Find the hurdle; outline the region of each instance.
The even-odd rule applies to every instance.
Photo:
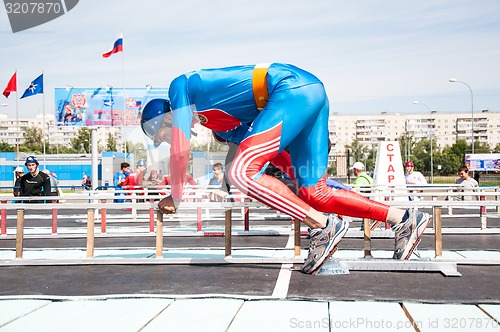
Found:
[[[186,202],[181,205],[180,210],[189,209],[194,210],[198,207],[209,209],[224,209],[224,259],[195,259],[172,259],[163,257],[164,247],[164,215],[157,210],[157,203],[147,197],[140,197],[145,198],[146,202],[135,204],[138,210],[152,211],[156,212],[156,239],[155,250],[157,259],[155,264],[210,264],[238,263],[243,264],[252,262],[277,264],[282,263],[300,263],[304,261],[300,256],[300,244],[301,234],[299,221],[294,220],[290,235],[294,237],[293,258],[232,258],[233,210],[245,208],[249,210],[258,207],[264,207],[262,203],[246,200],[238,202]],[[442,258],[442,246],[441,213],[442,209],[450,206],[454,208],[461,206],[465,202],[455,201],[437,200],[433,198],[431,201],[407,202],[390,201],[390,205],[402,207],[406,207],[410,204],[415,207],[433,207],[433,230],[429,229],[426,233],[434,232],[435,258],[429,261],[414,260],[403,262],[373,258],[371,250],[371,242],[372,236],[369,227],[365,227],[364,238],[364,248],[365,258],[353,260],[340,259],[345,261],[351,270],[418,271],[439,271],[446,275],[460,275],[456,269],[456,263],[450,262]],[[117,203],[102,203],[107,200],[112,202],[113,194],[100,192],[92,195],[89,203],[85,205],[87,213],[87,232],[86,259],[102,265],[110,260],[94,259],[95,233],[95,212],[104,208],[116,208]],[[23,245],[24,213],[27,208],[35,208],[45,210],[50,210],[54,208],[54,204],[11,204],[5,203],[0,206],[6,210],[16,210],[17,216],[16,239],[16,258],[19,263],[22,259]],[[481,206],[498,207],[500,202],[495,195],[494,200],[469,201],[466,205],[475,206],[479,210]],[[64,208],[82,208],[81,204],[75,203],[64,203]],[[497,194],[496,190],[492,192],[484,192],[485,199]],[[142,259],[143,264],[150,264],[149,260]],[[128,262],[127,258],[119,262]],[[84,199],[89,200],[87,194]],[[75,264],[82,262],[75,260]],[[423,196],[427,193],[418,193]],[[432,193],[428,195],[439,196]],[[363,220],[365,224],[369,220]],[[129,262],[136,262],[134,259]],[[69,201],[69,197],[64,197]]]

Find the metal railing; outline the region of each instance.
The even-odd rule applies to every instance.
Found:
[[[131,201],[126,204],[112,202],[116,199],[115,192],[107,190],[97,190],[79,194],[65,194],[61,196],[52,196],[42,197],[48,201],[59,200],[65,203],[52,204],[28,203],[29,201],[40,200],[40,197],[24,197],[0,196],[1,224],[1,235],[7,235],[7,211],[16,211],[16,258],[21,259],[23,255],[23,248],[25,212],[35,210],[52,210],[52,234],[57,234],[57,210],[62,208],[76,211],[84,209],[86,213],[86,258],[94,258],[95,223],[100,215],[101,233],[106,233],[106,225],[107,211],[131,205],[134,210],[148,211],[149,221],[149,233],[155,233],[156,239],[156,258],[163,258],[163,245],[164,215],[158,212],[157,208],[158,200],[164,197],[160,193],[169,194],[169,187],[124,191],[128,195],[122,197]],[[441,218],[443,209],[448,209],[448,213],[452,215],[454,209],[463,208],[464,201],[451,199],[448,197],[457,197],[478,196],[479,200],[467,201],[466,206],[477,209],[477,213],[481,218],[481,229],[487,229],[487,218],[499,218],[500,199],[498,199],[499,187],[479,188],[473,191],[460,191],[457,186],[426,186],[406,188],[374,186],[370,192],[360,191],[371,198],[383,201],[389,205],[405,208],[412,207],[432,209],[434,218],[433,224],[435,236],[435,256],[439,258],[442,254]],[[245,231],[249,231],[250,209],[257,209],[270,214],[276,214],[276,212],[244,195],[237,193],[230,195],[224,202],[212,202],[208,200],[209,194],[219,188],[199,187],[186,187],[185,200],[178,209],[179,213],[190,212],[197,221],[197,232],[201,232],[203,220],[201,210],[206,209],[219,214],[222,209],[224,216],[224,231],[212,236],[225,236],[225,256],[231,256],[231,239],[233,218],[233,210],[240,208],[245,227]],[[295,256],[300,256],[300,224],[297,220],[292,228],[295,240],[294,250]],[[365,239],[365,252],[367,256],[371,255],[371,243],[370,228],[365,227],[364,235]],[[407,197],[418,196],[420,200],[409,201]],[[24,203],[12,203],[20,199]]]

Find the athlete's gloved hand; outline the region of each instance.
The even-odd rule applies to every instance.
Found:
[[[172,196],[168,196],[163,199],[158,203],[158,207],[159,211],[165,214],[172,214],[176,213],[176,205],[174,200]]]

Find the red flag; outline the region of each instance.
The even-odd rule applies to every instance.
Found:
[[[8,98],[11,92],[16,92],[17,90],[16,76],[17,72],[15,72],[9,81],[6,87],[3,92],[3,95],[7,98]]]

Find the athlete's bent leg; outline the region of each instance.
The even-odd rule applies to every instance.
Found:
[[[324,227],[326,223],[327,217],[315,211],[307,204],[293,193],[284,183],[273,177],[261,173],[263,166],[278,155],[279,151],[281,128],[281,123],[265,133],[261,133],[250,136],[241,143],[229,173],[230,180],[239,190],[253,198],[276,210],[287,214],[297,219],[305,222],[309,227],[314,228]]]
[[[299,188],[299,195],[304,201],[317,210],[324,212],[333,213],[360,218],[368,218],[377,220],[386,221],[388,216],[389,206],[376,201],[371,200],[353,191],[338,189],[332,189],[326,185],[326,174],[318,182],[315,186]]]

